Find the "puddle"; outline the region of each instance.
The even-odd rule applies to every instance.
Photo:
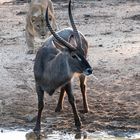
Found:
[[[41,139],[39,140],[78,140],[76,139],[81,140],[140,140],[140,133],[127,133],[129,132],[121,133],[108,132],[110,133],[104,132],[96,132],[92,133],[84,132],[75,134],[71,133],[58,132],[56,131],[50,134],[42,134]],[[31,131],[21,131],[17,130],[13,131],[0,129],[1,130],[0,135],[0,140],[37,140],[37,138],[35,134]],[[115,136],[116,135],[118,136]]]
[[[27,132],[23,131],[15,131],[5,130],[1,130],[0,135],[0,140],[26,140],[25,136]]]

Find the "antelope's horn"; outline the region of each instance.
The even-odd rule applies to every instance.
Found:
[[[71,51],[75,51],[77,49],[75,48],[71,45],[71,44],[66,41],[56,33],[55,32],[52,28],[49,21],[48,12],[48,6],[47,8],[45,17],[46,19],[47,26],[51,33],[57,41],[61,44],[65,46]]]
[[[80,50],[81,48],[83,53],[82,43],[81,38],[75,25],[72,14],[71,9],[71,0],[69,2],[68,10],[70,22],[72,27],[75,34],[76,40],[76,44],[77,42],[78,47],[80,47]]]

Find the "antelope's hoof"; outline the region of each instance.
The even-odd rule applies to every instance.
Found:
[[[40,128],[36,127],[33,129],[33,130],[35,134],[40,134]]]
[[[40,138],[40,134],[38,134],[34,132],[30,132],[25,135],[26,139],[27,140],[36,140]]]
[[[58,106],[57,106],[55,110],[55,112],[60,112],[64,109],[62,107]]]
[[[81,132],[77,132],[75,136],[75,139],[81,139],[82,137],[82,136]]]

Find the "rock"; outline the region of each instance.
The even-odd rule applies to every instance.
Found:
[[[99,44],[99,47],[103,47],[103,45],[101,44]]]
[[[36,116],[30,115],[26,115],[28,116],[25,116],[26,121],[29,122],[34,122],[36,120]]]

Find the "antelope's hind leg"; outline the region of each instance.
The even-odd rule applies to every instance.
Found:
[[[59,98],[56,109],[55,108],[55,112],[59,112],[63,110],[63,103],[65,92],[65,88],[63,86],[61,89]]]

